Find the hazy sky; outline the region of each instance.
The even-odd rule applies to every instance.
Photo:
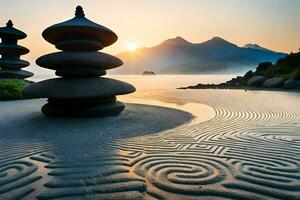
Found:
[[[64,21],[73,17],[76,5],[82,5],[88,18],[113,30],[119,36],[119,40],[111,47],[104,50],[114,54],[127,49],[128,44],[135,43],[139,46],[152,46],[157,44],[166,39],[178,36],[182,36],[189,41],[197,43],[207,40],[214,36],[219,36],[236,44],[241,46],[249,43],[257,43],[267,48],[279,51],[287,52],[296,51],[300,46],[300,0],[105,0],[0,0],[0,24],[4,25],[8,19],[12,19],[16,27],[22,30],[28,34],[28,37],[20,43],[30,49],[31,53],[25,58],[32,62],[38,57],[48,52],[54,51],[54,47],[45,41],[41,36],[42,31],[47,27],[56,23]]]

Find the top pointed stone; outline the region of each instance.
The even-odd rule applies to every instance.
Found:
[[[11,20],[9,20],[6,24],[7,27],[13,27],[13,24]]]
[[[61,23],[56,24],[47,28],[42,34],[45,40],[57,46],[63,44],[72,42],[77,41],[77,42],[90,41],[89,43],[92,41],[96,42],[101,43],[103,47],[109,46],[117,41],[118,37],[114,32],[107,28],[99,24],[93,22],[86,18],[82,7],[77,5],[75,13],[75,17],[71,19]]]
[[[77,6],[76,8],[75,15],[77,17],[85,17],[85,15],[82,7],[81,6]]]

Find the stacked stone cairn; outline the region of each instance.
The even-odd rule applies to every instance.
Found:
[[[6,25],[5,27],[0,27],[0,36],[1,40],[0,47],[0,56],[1,54],[0,63],[0,79],[12,78],[23,79],[33,76],[33,73],[24,70],[20,70],[23,68],[29,66],[30,63],[26,61],[20,59],[20,56],[29,53],[29,50],[26,48],[18,45],[18,40],[26,38],[27,36],[25,33],[19,30],[14,28],[11,20],[9,20]]]
[[[42,33],[43,38],[62,51],[55,53],[48,54],[37,59],[36,62],[40,67],[56,70],[56,75],[62,77],[47,80],[32,84],[26,88],[23,92],[25,96],[33,98],[48,98],[48,103],[42,107],[42,111],[46,116],[61,117],[100,117],[116,115],[122,112],[126,108],[124,104],[116,100],[116,95],[122,95],[134,92],[135,88],[131,85],[124,82],[102,77],[99,77],[106,74],[106,70],[120,66],[124,63],[119,59],[115,57],[98,51],[105,47],[109,46],[116,42],[118,38],[116,34],[107,28],[91,21],[86,18],[81,6],[76,7],[75,17],[70,20],[51,26]]]

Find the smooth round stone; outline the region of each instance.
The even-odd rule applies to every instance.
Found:
[[[0,54],[11,55],[23,55],[29,53],[29,49],[26,48],[18,45],[14,45],[0,44]]]
[[[288,89],[300,89],[300,80],[290,79],[286,81],[285,80],[283,87],[283,88]]]
[[[1,58],[0,61],[1,70],[2,69],[13,69],[17,70],[28,66],[30,65],[30,63],[24,60],[14,59]]]
[[[106,74],[106,71],[99,69],[87,68],[85,69],[64,69],[56,70],[55,74],[58,76],[67,77],[97,77],[102,76]]]
[[[0,78],[14,78],[23,79],[31,77],[35,74],[32,73],[24,70],[0,70]]]
[[[247,83],[248,86],[258,87],[260,86],[265,82],[266,78],[264,76],[258,75],[259,76],[255,76],[249,79],[249,81]]]
[[[45,68],[57,70],[58,69],[68,69],[72,68],[81,69],[86,67],[89,68],[99,68],[103,70],[105,70],[121,66],[123,63],[119,58],[100,52],[81,52],[78,51],[74,52],[59,52],[48,54],[37,59],[36,62],[38,65]]]
[[[28,36],[25,33],[19,30],[12,27],[7,27],[8,26],[4,27],[0,27],[0,38],[6,38],[15,39],[17,40],[26,38]]]
[[[25,97],[36,98],[42,98],[65,99],[70,99],[93,98],[105,98],[118,95],[122,95],[131,93],[136,91],[135,90],[134,86],[124,82],[107,78],[99,77],[101,78],[58,78],[46,80],[36,83],[31,84],[26,88],[24,89],[23,93]]]
[[[264,82],[262,86],[268,88],[277,88],[282,86],[284,82],[284,79],[280,77],[276,77],[268,79],[265,81]]]
[[[42,108],[42,112],[47,116],[52,117],[101,117],[114,116],[119,114],[124,110],[125,106],[122,102],[117,101],[115,102],[110,103],[95,105],[96,104],[87,105],[83,105],[85,106],[79,105],[77,106],[73,104],[69,105],[70,104],[63,104],[59,105],[50,103],[45,104]]]
[[[83,40],[77,39],[79,40],[69,40],[61,41],[59,42],[55,45],[57,49],[68,51],[97,51],[103,49],[104,47],[101,42],[99,42],[91,40]]]
[[[107,28],[103,26],[93,22],[89,20],[84,17],[74,17],[73,19],[60,23],[54,25],[49,27],[45,30],[43,31],[42,35],[44,39],[51,43],[55,45],[60,42],[65,40],[66,38],[71,39],[79,39],[77,38],[84,39],[89,40],[89,39],[101,42],[102,43],[104,47],[109,46],[117,41],[118,37],[117,36],[114,32]]]
[[[110,103],[112,103],[116,102],[116,96],[111,96],[113,97],[101,98],[91,98],[73,99],[56,99],[50,98],[49,97],[48,102],[52,104],[50,105],[60,106],[68,104],[68,106],[85,106],[94,104],[95,105]]]

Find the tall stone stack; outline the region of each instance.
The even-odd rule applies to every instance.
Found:
[[[6,25],[5,27],[0,27],[0,37],[2,42],[0,44],[0,56],[1,54],[0,63],[0,78],[11,78],[24,79],[33,76],[33,73],[24,70],[20,70],[23,68],[29,66],[30,63],[24,60],[20,60],[20,56],[29,53],[29,50],[26,48],[18,45],[18,40],[26,38],[27,36],[25,33],[19,30],[14,28],[11,20],[9,20]]]
[[[106,70],[120,66],[124,63],[119,59],[115,57],[98,51],[105,47],[109,46],[117,41],[117,35],[107,28],[91,21],[86,18],[81,5],[76,8],[75,17],[69,20],[49,27],[42,34],[45,40],[53,44],[62,51],[45,55],[37,59],[36,62],[40,67],[56,70],[56,75],[62,77],[47,80],[32,84],[23,91],[24,96],[35,98],[48,98],[48,103],[42,107],[42,111],[46,116],[79,117],[98,117],[116,115],[122,112],[125,108],[124,104],[116,100],[116,95],[122,95],[134,92],[135,88],[131,85],[124,82],[102,77],[98,77],[106,74]]]

